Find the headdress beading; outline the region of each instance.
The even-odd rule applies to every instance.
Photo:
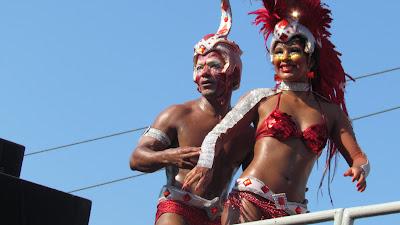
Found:
[[[229,0],[221,0],[221,18],[219,27],[216,33],[205,35],[194,47],[194,62],[195,64],[199,55],[204,55],[212,51],[215,51],[219,44],[225,44],[230,47],[233,54],[240,56],[242,52],[239,46],[234,42],[228,39],[228,36],[232,26],[232,14],[230,5]],[[230,65],[230,60],[227,60],[224,67],[224,73],[231,67],[236,65]],[[239,88],[240,82],[240,77],[233,79],[239,80],[233,87],[234,90]],[[196,71],[194,71],[193,78],[197,84],[199,78],[197,76]]]

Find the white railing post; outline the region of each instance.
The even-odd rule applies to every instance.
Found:
[[[343,214],[345,210],[346,209],[340,208],[336,210],[334,217],[334,225],[341,225],[342,223]]]
[[[339,225],[352,225],[354,224],[354,220],[351,216],[350,214],[349,216],[348,210],[345,210],[343,214],[342,223]]]
[[[362,218],[376,216],[391,214],[396,213],[400,213],[400,201],[396,201],[398,202],[392,202],[380,204],[349,208],[345,209],[343,214],[342,225],[353,225],[354,221],[354,219],[358,218]]]

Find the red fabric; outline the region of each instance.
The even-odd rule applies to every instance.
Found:
[[[170,200],[166,200],[161,202],[160,202],[157,207],[156,219],[155,221],[157,222],[161,215],[165,213],[174,213],[179,215],[182,216],[188,225],[221,225],[220,217],[216,219],[213,221],[210,220],[205,211],[202,210],[195,207],[186,205],[182,203]]]
[[[262,214],[262,220],[267,219],[276,218],[285,216],[289,216],[289,214],[284,211],[284,210],[276,208],[275,203],[260,196],[251,192],[239,191],[233,191],[229,194],[228,201],[225,203],[235,208],[239,208],[241,213],[242,213],[243,209],[243,207],[241,203],[241,199],[245,199],[251,202],[259,208]]]
[[[258,128],[256,132],[256,140],[257,140],[263,137],[273,137],[281,141],[284,141],[291,137],[301,138],[306,146],[313,152],[316,154],[320,154],[326,144],[328,138],[328,134],[325,120],[322,124],[315,124],[302,131],[298,127],[290,115],[279,110],[279,106],[281,94],[279,94],[278,98],[278,102],[276,108],[266,118]]]

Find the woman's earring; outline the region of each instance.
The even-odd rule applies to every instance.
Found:
[[[277,74],[274,75],[274,80],[277,82],[281,81],[281,80]]]
[[[315,73],[313,71],[309,71],[307,74],[307,76],[309,79],[313,79],[315,77]]]

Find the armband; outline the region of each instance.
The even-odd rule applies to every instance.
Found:
[[[171,141],[168,136],[168,135],[164,133],[164,132],[160,130],[155,128],[150,127],[144,132],[143,136],[146,136],[151,137],[159,141],[164,144],[164,145],[169,146],[171,145]]]

